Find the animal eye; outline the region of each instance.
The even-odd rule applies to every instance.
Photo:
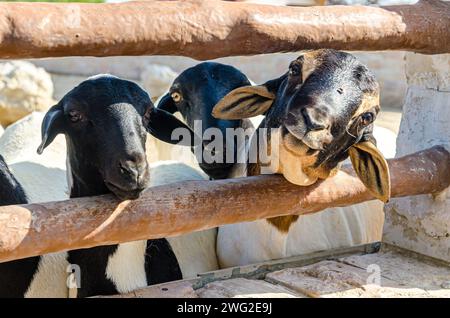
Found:
[[[297,64],[293,64],[290,69],[290,75],[295,76],[299,76],[301,73],[301,67]]]
[[[69,120],[73,123],[75,123],[81,120],[82,118],[82,114],[79,112],[75,110],[70,110],[68,114],[69,114]]]
[[[338,88],[337,91],[339,94],[343,94],[344,91],[343,88]]]
[[[374,115],[372,113],[368,112],[363,114],[362,115],[361,117],[362,123],[365,127],[366,126],[370,124],[374,121]]]
[[[173,92],[171,95],[171,96],[174,101],[175,102],[177,103],[181,101],[182,99],[182,95],[178,92]]]

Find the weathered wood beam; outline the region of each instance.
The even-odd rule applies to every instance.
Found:
[[[143,193],[138,200],[119,202],[111,195],[74,199],[65,201],[17,206],[0,206],[0,262],[53,252],[145,239],[165,237],[216,227],[220,225],[249,221],[282,215],[313,213],[329,207],[348,205],[374,199],[357,177],[349,173],[341,171],[334,177],[308,187],[297,186],[289,183],[282,176],[264,176],[214,181],[190,181],[150,188]],[[439,192],[450,185],[450,154],[442,147],[435,147],[401,158],[389,160],[392,185],[392,196],[396,197]]]
[[[354,6],[283,7],[212,0],[188,0],[184,1],[155,1],[114,4],[80,4],[26,3],[0,3],[0,58],[33,58],[71,56],[163,55],[182,55],[202,60],[235,55],[250,55],[262,53],[289,52],[307,49],[330,48],[345,50],[403,50],[433,54],[450,52],[450,3],[437,0],[421,0],[418,4],[412,5],[378,7]]]

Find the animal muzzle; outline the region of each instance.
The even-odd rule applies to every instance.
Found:
[[[139,197],[142,191],[149,185],[150,175],[148,164],[146,160],[139,162],[132,160],[120,160],[115,166],[112,172],[105,176],[105,184],[109,190],[122,200],[131,199],[135,199]]]
[[[310,148],[314,150],[323,150],[325,144],[329,143],[331,139],[331,134],[329,130],[330,125],[328,120],[322,116],[316,115],[313,108],[302,108],[298,111],[292,111],[288,112],[284,125],[287,130],[292,136],[301,141]]]

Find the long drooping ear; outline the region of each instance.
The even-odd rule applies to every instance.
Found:
[[[181,121],[171,114],[166,111],[150,106],[145,116],[145,122],[147,131],[152,135],[158,139],[168,143],[186,146],[193,146],[199,140],[191,129]],[[182,136],[182,140],[180,141],[174,137],[179,137]],[[180,128],[179,130],[174,132],[176,128]]]
[[[252,117],[263,114],[271,107],[275,99],[278,88],[286,76],[284,75],[277,79],[269,81],[262,85],[254,86],[246,86],[235,89],[229,93],[215,105],[212,111],[212,116],[220,119],[235,120]]]
[[[365,186],[370,190],[375,197],[384,202],[388,202],[391,194],[391,189],[389,168],[385,158],[375,145],[374,141],[363,137],[363,140],[352,146],[349,150],[349,155],[353,166],[356,173]]]
[[[58,104],[51,107],[47,112],[43,120],[41,128],[42,141],[40,145],[37,150],[37,154],[42,154],[44,149],[51,143],[58,134],[62,132],[63,124],[63,111],[62,107]]]
[[[175,103],[170,95],[170,93],[168,93],[162,97],[159,102],[157,106],[157,108],[173,114],[178,111],[177,107],[176,107]]]

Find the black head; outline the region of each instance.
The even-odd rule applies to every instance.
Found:
[[[83,82],[64,96],[58,104],[50,108],[45,117],[42,124],[42,143],[38,149],[38,153],[42,153],[45,147],[51,143],[57,134],[61,133],[65,135],[68,147],[68,155],[74,180],[88,188],[91,184],[97,188],[101,182],[105,188],[123,199],[132,199],[138,197],[148,184],[149,180],[149,173],[145,150],[145,144],[147,132],[166,142],[177,143],[171,139],[172,131],[177,128],[190,129],[172,115],[154,107],[147,93],[134,83],[107,75],[102,75],[91,78]]]
[[[214,179],[226,177],[227,164],[224,157],[227,151],[226,132],[229,128],[234,129],[242,126],[242,119],[237,120],[219,119],[212,116],[212,109],[223,97],[236,88],[250,85],[248,78],[241,72],[237,69],[231,66],[213,62],[203,62],[182,72],[174,81],[169,91],[160,101],[157,107],[171,113],[180,112],[187,125],[194,130],[194,122],[201,123],[201,129],[195,131],[203,136],[206,130],[212,128],[217,128],[223,138],[222,142],[223,148],[221,151],[223,162],[204,164],[200,164],[203,170]],[[208,146],[209,141],[204,139],[203,146]],[[232,146],[236,147],[237,142],[234,142]],[[237,149],[232,149],[235,154]],[[231,162],[228,166],[233,166]]]
[[[389,175],[386,162],[376,147],[372,133],[374,121],[380,109],[379,100],[379,86],[373,74],[351,54],[333,50],[318,50],[305,53],[291,63],[287,72],[279,78],[268,82],[260,86],[239,88],[227,95],[213,110],[213,116],[224,119],[238,119],[265,113],[266,117],[263,123],[266,128],[280,128],[280,172],[291,182],[301,184],[305,179],[309,183],[326,178],[336,171],[338,164],[350,155],[357,174],[363,182],[376,196],[384,201],[388,200],[390,194]]]

